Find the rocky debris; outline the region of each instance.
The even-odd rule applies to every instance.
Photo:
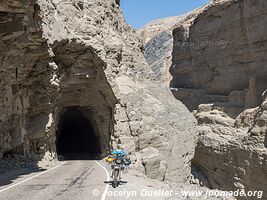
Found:
[[[9,174],[22,170],[33,171],[37,171],[47,169],[58,164],[59,162],[55,160],[45,160],[38,162],[36,162],[36,160],[31,158],[27,158],[24,156],[20,154],[7,154],[9,153],[5,154],[3,159],[0,159],[0,174]]]
[[[176,199],[180,200],[184,199],[193,200],[205,199],[210,200],[235,200],[237,199],[233,196],[227,196],[225,191],[215,190],[207,189],[209,188],[200,187],[197,185],[192,185],[187,184],[183,185],[180,185],[172,186],[173,191],[175,198]],[[183,192],[188,192],[195,193],[195,195],[187,195]],[[166,198],[169,199],[174,199],[172,198]]]
[[[20,0],[8,0],[0,3],[0,38],[1,42],[0,51],[0,76],[1,80],[0,85],[1,94],[0,101],[0,156],[8,152],[21,154],[38,160],[43,159],[50,161],[57,158],[56,141],[61,129],[61,118],[69,107],[79,107],[94,129],[98,137],[103,156],[107,154],[111,147],[116,147],[118,143],[124,143],[131,156],[136,157],[136,169],[148,173],[153,168],[153,178],[163,180],[186,181],[190,174],[190,162],[194,155],[194,149],[197,134],[196,120],[186,107],[174,98],[169,90],[153,80],[154,76],[141,51],[142,45],[135,32],[125,21],[119,6],[119,1],[112,0],[78,1],[39,0],[27,2]],[[156,161],[143,154],[148,148],[152,148],[157,154],[156,162],[161,163],[155,167],[151,164]]]
[[[244,111],[236,118],[235,123],[235,127],[251,127],[253,126],[256,114],[259,112],[259,108],[258,107],[256,108],[247,109]]]
[[[195,116],[198,121],[199,124],[216,124],[228,126],[234,126],[235,122],[235,120],[230,117],[226,114],[219,108],[215,108],[217,107],[213,104],[202,104],[198,106],[200,107],[195,115]]]
[[[201,187],[196,183],[192,184],[184,183],[164,182],[157,180],[144,177],[140,177],[132,174],[132,171],[127,171],[123,176],[132,183],[135,183],[135,185],[141,185],[144,187],[141,189],[145,189],[146,186],[148,191],[154,191],[154,193],[159,195],[153,198],[155,199],[159,196],[161,200],[162,199],[171,200],[175,199],[180,200],[186,199],[191,200],[197,200],[202,199],[213,200],[217,199],[218,200],[235,200],[235,198],[233,197],[228,196],[224,195],[226,191],[212,190],[205,187]],[[186,195],[187,191],[191,193],[191,195]]]
[[[28,159],[20,155],[8,155],[6,156],[0,160],[0,174],[1,174],[5,173],[9,171],[16,170],[23,168],[35,170],[36,169],[38,169],[38,167],[35,162],[34,160]]]

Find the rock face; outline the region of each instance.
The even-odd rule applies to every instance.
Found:
[[[174,39],[173,60],[171,71],[173,78],[171,86],[180,90],[173,94],[183,102],[192,110],[197,109],[198,105],[204,103],[215,103],[223,108],[226,113],[235,118],[246,108],[250,108],[258,106],[262,101],[262,93],[266,90],[267,80],[267,69],[264,63],[267,48],[266,37],[266,1],[239,1],[229,0],[227,1],[215,1],[202,9],[204,9],[197,17],[191,26],[187,27],[181,25],[175,28],[173,34]]]
[[[196,153],[193,162],[196,167],[201,170],[208,180],[207,186],[224,190],[234,190],[238,189],[264,191],[266,197],[267,168],[266,135],[266,115],[265,111],[267,80],[267,69],[264,63],[267,50],[266,36],[267,26],[266,11],[267,5],[266,1],[236,0],[229,0],[225,1],[219,0],[211,3],[195,11],[190,22],[183,20],[177,23],[173,29],[172,65],[170,71],[173,77],[170,86],[174,88],[173,93],[175,97],[183,102],[195,115],[198,121],[200,135],[196,149]],[[161,43],[162,39],[157,35],[153,44]]]
[[[163,180],[186,181],[190,174],[190,162],[194,155],[194,149],[197,132],[195,119],[185,106],[174,98],[169,90],[153,80],[152,73],[141,52],[142,45],[135,33],[125,22],[117,0],[69,1],[50,0],[46,1],[39,0],[26,2],[21,0],[8,0],[0,3],[0,38],[1,42],[0,51],[0,88],[1,92],[0,103],[0,158],[8,153],[17,153],[33,158],[51,160],[57,158],[58,139],[62,134],[64,115],[76,108],[91,125],[97,139],[95,142],[101,150],[99,157],[105,156],[110,149],[120,143],[124,144],[134,160],[134,167],[151,178]]]
[[[149,41],[157,35],[163,32],[172,30],[173,26],[183,19],[186,16],[172,16],[174,17],[169,17],[162,19],[155,20],[149,23],[143,27],[139,30],[138,29],[138,34],[139,34],[141,39],[142,39],[144,44],[148,43]]]
[[[125,109],[127,116],[123,115],[119,115],[117,121],[118,128],[115,124],[115,130],[117,127],[120,131],[116,132],[125,139],[127,145],[134,143],[136,140],[136,149],[140,150],[140,154],[135,154],[133,159],[137,168],[139,167],[141,162],[145,167],[145,172],[149,178],[155,178],[160,180],[177,181],[184,181],[188,178],[188,174],[178,169],[183,169],[186,171],[190,170],[190,161],[194,155],[192,153],[195,147],[194,144],[196,129],[192,122],[195,122],[194,117],[189,115],[184,105],[178,102],[174,102],[172,98],[166,99],[171,93],[167,89],[158,91],[159,86],[147,85],[149,87],[145,87],[132,83],[126,79],[127,80],[120,84],[125,88],[120,91],[126,92],[127,95],[123,97],[122,102],[117,108],[122,113],[122,109]],[[183,160],[183,162],[179,162],[178,160]],[[119,77],[119,81],[123,81]],[[176,110],[175,114],[172,110]],[[184,127],[188,127],[185,131]],[[182,119],[177,121],[177,118]],[[190,135],[187,137],[184,135]],[[177,141],[183,141],[182,143]]]
[[[200,11],[200,9],[197,9],[183,16],[170,17],[163,19],[154,21],[145,26],[137,31],[142,40],[144,45],[144,55],[155,76],[156,80],[158,80],[162,83],[169,87],[172,77],[169,71],[172,64],[173,40],[172,32],[175,27],[180,24],[183,24],[183,26],[189,26],[193,20]]]
[[[171,79],[171,76],[169,72],[169,68],[171,65],[172,56],[171,55],[173,44],[173,39],[170,31],[164,31],[166,32],[162,32],[157,35],[146,44],[145,43],[144,49],[145,47],[144,55],[147,61],[156,77],[156,79],[168,86]]]
[[[247,192],[250,191],[263,191],[263,197],[266,198],[267,165],[266,138],[267,129],[266,128],[266,100],[260,107],[244,111],[236,120],[234,120],[222,112],[211,106],[209,111],[205,109],[204,113],[201,105],[196,116],[200,124],[200,136],[196,150],[195,157],[193,163],[201,169],[209,180],[209,185],[213,188],[217,188],[225,190],[243,190]],[[257,197],[253,197],[253,199],[257,199]]]
[[[184,34],[188,34],[188,30],[196,18],[207,6],[204,7],[193,10],[193,11],[181,16],[177,16],[169,17],[163,19],[159,19],[151,22],[146,25],[139,30],[137,32],[143,43],[144,56],[150,67],[154,76],[154,78],[167,86],[173,86],[171,82],[173,78],[173,74],[170,73],[170,70],[173,64],[174,40],[173,33],[174,29],[181,26],[184,27]],[[175,90],[178,88],[171,88]],[[183,44],[180,45],[183,46]]]
[[[224,190],[235,190],[239,189],[247,191],[251,190],[264,191],[262,198],[266,198],[267,167],[266,108],[267,70],[265,62],[267,50],[267,21],[266,14],[267,2],[262,0],[214,0],[207,5],[184,16],[170,18],[157,23],[144,27],[140,32],[145,44],[144,55],[156,75],[157,79],[162,81],[173,89],[174,96],[181,101],[194,113],[199,125],[198,129],[200,134],[193,163],[196,168],[192,169],[193,174],[196,174],[195,170],[204,172],[201,176],[207,177],[201,182],[209,187]],[[170,70],[173,80],[166,79],[166,73]],[[171,23],[165,23],[168,19]],[[256,196],[250,199],[257,199]]]
[[[160,20],[153,21],[142,28],[138,31],[138,33],[143,42],[144,46],[144,55],[155,76],[156,79],[163,83],[168,87],[171,80],[171,76],[169,72],[169,69],[171,65],[172,55],[171,57],[173,46],[172,27],[179,21],[183,18],[179,16],[177,17],[171,17]]]
[[[212,188],[217,188],[223,190],[238,190],[243,191],[246,193],[250,191],[262,191],[250,199],[258,199],[259,197],[266,198],[267,164],[266,138],[267,130],[266,125],[267,121],[266,114],[266,99],[261,106],[252,109],[248,109],[243,112],[235,119],[232,118],[222,111],[223,109],[213,104],[201,104],[195,114],[199,124],[199,131],[200,135],[196,149],[195,156],[193,160],[193,165],[203,172],[203,176],[207,178],[199,181],[205,181],[205,185]],[[243,199],[241,196],[237,199]]]

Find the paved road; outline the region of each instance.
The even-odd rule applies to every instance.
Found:
[[[146,187],[144,187],[137,183],[129,182],[114,189],[105,182],[108,180],[107,174],[104,163],[97,161],[67,161],[49,170],[41,172],[36,172],[21,176],[17,178],[8,185],[1,184],[1,182],[7,181],[0,177],[0,199],[7,200],[64,200],[94,200],[125,199],[128,190],[131,197],[127,199],[149,199],[140,197],[140,191]],[[136,191],[136,194],[130,192],[135,191]],[[152,190],[151,188],[147,188],[148,190]],[[150,198],[155,199],[157,198]]]

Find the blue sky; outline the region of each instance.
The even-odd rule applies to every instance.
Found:
[[[121,6],[124,12],[125,17],[128,23],[134,27],[134,28],[138,29],[140,28],[149,22],[155,19],[158,19],[170,16],[174,16],[183,14],[201,6],[207,3],[208,3],[209,0],[121,0]]]

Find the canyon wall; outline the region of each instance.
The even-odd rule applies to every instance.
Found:
[[[174,42],[173,55],[173,62],[170,69],[173,79],[170,84],[175,90],[173,92],[175,97],[183,102],[188,108],[194,112],[199,124],[200,136],[196,149],[196,153],[193,163],[201,169],[208,178],[210,187],[226,190],[244,189],[245,191],[254,190],[264,191],[266,197],[267,168],[266,163],[267,156],[266,147],[266,123],[264,107],[265,90],[267,89],[267,69],[265,64],[267,49],[266,35],[267,27],[266,9],[267,5],[266,1],[245,1],[215,1],[203,8],[190,27],[179,24],[173,31]]]
[[[192,111],[198,121],[199,137],[193,162],[194,167],[192,173],[203,184],[209,187],[224,190],[262,190],[266,199],[267,165],[266,139],[267,135],[266,124],[267,120],[265,111],[267,82],[267,68],[266,64],[267,44],[267,21],[266,14],[267,2],[263,0],[219,0],[212,1],[207,5],[177,19],[177,23],[172,23],[171,27],[167,25],[163,31],[154,31],[154,35],[147,42],[146,37],[151,32],[148,28],[148,34],[142,34],[144,38],[145,56],[152,69],[154,68],[158,71],[170,72],[173,80],[165,82],[171,89],[175,97],[186,105],[188,109]],[[173,59],[166,65],[162,64],[163,59]],[[169,32],[168,37],[165,37],[167,28]],[[173,43],[167,44],[165,38]],[[146,31],[147,27],[144,27],[142,31]]]
[[[217,1],[205,7],[195,20],[191,27],[186,27],[182,25],[175,28],[173,32],[174,39],[173,58],[173,64],[170,70],[173,77],[171,84],[172,87],[179,89],[174,95],[185,103],[187,107],[192,110],[197,109],[198,104],[214,102],[232,117],[236,117],[246,108],[250,108],[258,106],[263,101],[262,95],[266,88],[267,81],[266,79],[267,69],[265,65],[266,41],[266,5],[265,1]]]
[[[135,32],[126,23],[119,7],[119,1],[111,0],[80,1],[38,0],[34,1],[14,0],[8,0],[0,3],[0,75],[1,79],[0,86],[1,90],[0,105],[0,159],[8,154],[21,154],[30,158],[52,160],[57,158],[57,141],[62,127],[62,116],[69,110],[78,108],[94,129],[101,151],[100,157],[104,156],[119,143],[124,144],[133,161],[133,168],[151,178],[162,180],[186,181],[190,175],[190,164],[194,154],[197,133],[196,120],[183,104],[175,99],[169,89],[155,80],[155,76],[145,60],[141,51],[142,45]]]
[[[178,24],[189,25],[195,17],[197,12],[194,11],[190,13],[183,16],[175,16],[153,21],[146,25],[137,32],[142,41],[144,48],[144,56],[150,67],[155,77],[155,79],[163,83],[168,87],[170,86],[170,81],[172,80],[172,76],[169,71],[172,64],[173,39],[172,32],[177,23]]]

